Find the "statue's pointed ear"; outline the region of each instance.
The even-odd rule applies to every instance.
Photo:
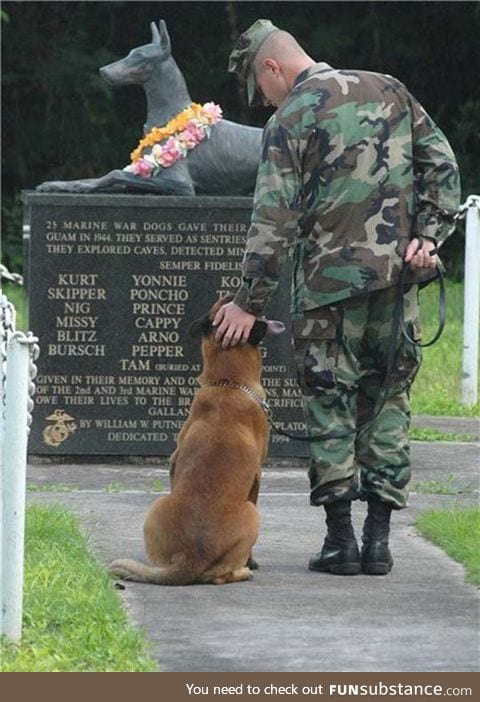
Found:
[[[195,338],[208,335],[212,328],[212,323],[210,319],[208,314],[192,322],[189,328],[189,337]]]
[[[155,22],[151,22],[150,25],[152,36],[152,44],[156,44],[160,45],[161,43],[161,39],[159,31]]]
[[[170,38],[167,29],[166,24],[164,20],[160,20],[158,28],[154,22],[151,23],[152,37],[152,43],[159,45],[164,53],[168,55],[171,53],[171,49]]]

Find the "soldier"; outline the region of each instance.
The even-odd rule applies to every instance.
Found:
[[[290,253],[293,259],[291,318],[298,379],[304,398],[308,433],[320,439],[312,442],[309,472],[312,505],[324,505],[328,530],[322,550],[309,560],[310,570],[340,574],[387,574],[394,563],[388,545],[391,510],[406,508],[410,475],[409,444],[409,390],[421,362],[421,350],[397,334],[394,371],[386,378],[397,285],[404,264],[410,264],[412,274],[404,295],[405,321],[411,337],[419,339],[418,283],[434,279],[439,261],[435,251],[448,235],[459,201],[459,174],[454,155],[443,133],[402,83],[391,76],[358,70],[337,70],[324,62],[316,63],[289,34],[261,18],[240,36],[230,56],[229,70],[246,78],[249,103],[271,104],[278,108],[265,126],[251,222],[243,263],[243,282],[232,303],[222,307],[215,319],[217,340],[225,347],[245,342],[256,317],[262,315],[278,283],[283,265]],[[369,502],[360,555],[351,522],[351,500],[359,498]],[[339,437],[321,441],[322,434],[333,432]]]

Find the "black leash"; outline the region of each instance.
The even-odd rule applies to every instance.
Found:
[[[391,326],[390,341],[387,357],[387,367],[384,382],[379,396],[377,400],[377,407],[372,417],[364,424],[344,432],[331,432],[305,436],[298,436],[285,431],[274,423],[271,412],[267,413],[269,424],[276,433],[296,441],[310,442],[344,438],[360,433],[369,427],[379,415],[386,403],[390,380],[392,376],[397,354],[397,340],[400,332],[411,345],[423,348],[431,346],[439,339],[445,327],[446,315],[446,294],[445,277],[442,269],[437,269],[437,276],[439,283],[439,324],[437,332],[431,340],[423,344],[411,338],[405,326],[404,313],[404,291],[408,284],[407,277],[410,269],[407,263],[403,268],[397,284],[396,304]],[[430,252],[431,256],[435,255],[439,249],[435,248]],[[421,240],[417,252],[421,247],[423,242]]]
[[[439,324],[436,332],[432,339],[425,343],[421,343],[415,340],[410,337],[405,326],[404,317],[404,309],[402,303],[400,318],[400,330],[405,339],[413,345],[421,348],[425,348],[431,346],[438,341],[444,330],[446,319],[446,295],[445,274],[441,269],[437,269],[437,278],[439,285],[438,312]],[[402,271],[399,286],[402,291],[406,285],[406,279],[409,269],[406,265]],[[433,255],[438,251],[435,248],[429,255]]]

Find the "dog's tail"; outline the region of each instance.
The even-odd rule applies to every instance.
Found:
[[[189,585],[200,581],[199,574],[189,569],[188,570],[182,565],[175,564],[161,568],[147,565],[132,559],[119,559],[112,562],[108,567],[109,573],[115,577],[126,580],[161,585],[170,585],[174,586]]]

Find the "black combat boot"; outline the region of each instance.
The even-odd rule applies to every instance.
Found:
[[[393,559],[389,549],[388,543],[390,526],[390,519],[392,508],[390,504],[374,498],[368,498],[368,513],[364,525],[362,538],[363,544],[361,554],[361,569],[364,574],[375,575],[384,575],[390,572],[393,565]]]
[[[361,572],[360,561],[360,554],[351,523],[351,500],[338,500],[332,503],[325,505],[326,519],[328,530],[322,550],[311,558],[308,566],[310,570],[341,575],[355,575]]]

